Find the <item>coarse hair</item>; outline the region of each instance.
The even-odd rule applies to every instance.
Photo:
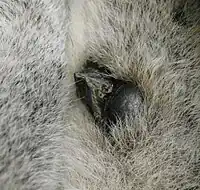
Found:
[[[0,5],[0,49],[1,60],[0,65],[0,190],[10,190],[101,189],[112,189],[141,190],[160,189],[195,190],[200,189],[200,102],[200,52],[200,3],[196,0],[141,0],[15,0],[9,1],[1,0]],[[143,93],[144,99],[144,111],[135,119],[128,116],[125,121],[118,121],[112,128],[111,135],[107,136],[103,134],[86,108],[76,95],[76,87],[73,77],[74,73],[83,69],[87,61],[107,67],[115,78],[137,84]]]

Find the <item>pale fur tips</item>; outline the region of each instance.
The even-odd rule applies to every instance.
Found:
[[[199,1],[169,0],[41,0],[0,0],[0,7],[0,135],[0,190],[104,190],[108,189],[119,190],[162,190],[195,190],[200,189],[200,115],[200,67],[200,20]],[[109,136],[105,135],[95,123],[94,119],[76,95],[76,88],[73,76],[84,68],[87,60],[107,68],[111,73],[112,77],[137,85],[143,93],[144,99],[144,110],[135,118],[129,116],[113,125]]]

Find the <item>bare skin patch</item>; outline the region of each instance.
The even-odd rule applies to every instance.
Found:
[[[111,73],[107,69],[97,66],[93,63],[94,67],[88,66],[80,72],[75,73],[74,76],[76,82],[77,92],[77,96],[82,99],[82,101],[86,106],[91,114],[92,114],[94,118],[96,123],[105,129],[105,131],[109,131],[109,127],[114,123],[115,125],[118,119],[125,120],[126,116],[130,116],[135,119],[141,112],[143,108],[143,99],[142,94],[137,86],[129,82],[124,81],[111,77]]]

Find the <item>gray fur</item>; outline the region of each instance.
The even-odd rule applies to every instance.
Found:
[[[179,189],[183,190],[200,189],[200,115],[200,82],[200,33],[198,1],[152,0],[75,0],[71,1],[57,0],[0,0],[0,51],[1,60],[0,65],[0,190],[101,189],[133,189],[137,190],[164,189]],[[144,111],[139,115],[137,120],[128,117],[126,121],[119,121],[112,131],[112,137],[107,137],[103,135],[82,103],[76,96],[73,78],[74,72],[80,71],[88,58],[96,64],[100,64],[111,70],[114,77],[138,84],[144,93]],[[184,17],[175,17],[176,10],[183,10]]]

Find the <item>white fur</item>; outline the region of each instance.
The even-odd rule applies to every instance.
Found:
[[[66,189],[133,189],[137,190],[164,189],[200,189],[199,163],[200,159],[200,127],[199,123],[200,103],[200,71],[199,66],[200,62],[199,12],[196,8],[198,3],[193,0],[188,3],[184,1],[128,0],[21,0],[6,1],[0,0],[0,11],[0,54],[1,58],[0,67],[0,190],[26,190],[39,189],[43,190]],[[87,59],[91,59],[94,63],[103,65],[111,70],[114,77],[121,79],[138,83],[144,94],[144,100],[145,111],[140,115],[138,120],[129,119],[118,123],[113,129],[111,138],[103,135],[80,100],[76,97],[73,73],[82,69]],[[182,25],[178,21],[174,20],[173,13],[179,6],[184,7],[186,23]],[[190,7],[194,9],[193,13],[187,12]]]

